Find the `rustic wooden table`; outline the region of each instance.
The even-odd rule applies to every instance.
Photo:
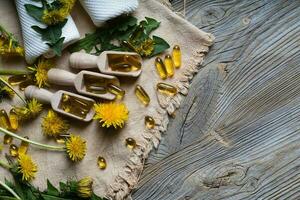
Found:
[[[181,108],[177,113],[177,117],[171,121],[168,131],[164,136],[158,149],[152,152],[138,186],[131,195],[134,200],[164,200],[193,199],[197,200],[226,199],[300,199],[300,73],[300,1],[296,0],[238,0],[186,0],[186,19],[202,29],[215,35],[216,41],[206,59],[202,69],[193,80],[189,94],[182,104]],[[175,10],[183,11],[183,0],[175,0],[171,2]]]

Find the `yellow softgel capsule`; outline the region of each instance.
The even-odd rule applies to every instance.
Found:
[[[169,84],[165,83],[158,83],[157,86],[157,91],[159,91],[161,93],[166,94],[170,96],[173,96],[177,94],[177,88]]]
[[[135,55],[119,54],[107,54],[108,62],[109,67],[114,71],[128,72],[133,71],[137,71],[141,69],[141,63],[139,59],[139,56]]]
[[[59,105],[59,109],[61,109],[64,111],[72,114],[82,118],[85,118],[88,112],[89,112],[93,105],[92,103],[83,99],[73,96],[67,94],[63,94],[60,101]]]
[[[155,63],[156,69],[161,79],[166,79],[167,77],[167,73],[166,68],[163,62],[160,57],[158,57],[155,59]]]
[[[182,63],[181,58],[181,51],[179,45],[175,45],[173,48],[172,56],[173,60],[173,61],[175,68],[180,68],[181,66],[181,61]]]
[[[18,116],[15,109],[13,107],[10,111],[9,115],[9,119],[11,130],[15,131],[18,130],[19,126],[19,121]]]
[[[99,86],[87,85],[86,88],[87,92],[90,92],[96,94],[103,94],[107,93],[107,89],[105,87],[101,86]]]
[[[10,124],[9,118],[5,110],[3,109],[1,109],[0,112],[0,126],[5,129],[11,129]]]
[[[65,144],[66,140],[65,141],[65,137],[59,137],[55,138],[56,143],[61,144]]]
[[[13,137],[9,135],[6,134],[4,137],[3,143],[7,145],[7,144],[11,144],[13,140]]]
[[[12,157],[17,157],[18,155],[18,147],[16,145],[12,144],[11,144],[9,148],[9,152]]]
[[[149,116],[145,116],[145,126],[149,129],[153,129],[155,125],[155,119],[154,121],[153,117]]]
[[[18,153],[19,155],[22,154],[26,154],[28,150],[29,144],[28,142],[24,141],[22,141],[18,149]],[[28,139],[30,138],[26,136],[24,138]]]
[[[119,87],[113,84],[108,84],[107,88],[108,92],[109,92],[113,94],[117,96],[115,97],[118,99],[123,99],[123,98],[125,95],[125,91]]]
[[[97,162],[98,168],[102,170],[106,169],[107,165],[105,158],[101,156],[99,156]]]
[[[137,85],[135,89],[135,94],[140,101],[145,105],[147,106],[150,102],[150,98],[146,91],[144,90],[142,86],[138,85]]]
[[[174,75],[174,66],[173,61],[171,55],[167,54],[165,57],[164,64],[166,68],[167,76],[169,77],[173,77]]]
[[[27,80],[28,76],[25,74],[21,75],[14,75],[9,77],[8,79],[8,83],[13,86],[16,85],[17,85],[26,80]]]
[[[132,138],[127,138],[125,141],[125,143],[128,149],[129,148],[130,149],[134,149],[136,146],[136,141]]]
[[[22,91],[24,91],[26,87],[28,87],[30,85],[34,85],[35,84],[33,80],[29,79],[28,79],[24,81],[19,84],[19,89]]]

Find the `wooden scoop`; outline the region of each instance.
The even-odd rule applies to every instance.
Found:
[[[35,86],[28,86],[25,90],[25,97],[30,99],[35,98],[42,103],[47,104],[51,104],[52,108],[57,112],[70,117],[86,122],[91,121],[95,113],[93,109],[92,109],[95,102],[94,100],[83,96],[79,95],[66,91],[60,90],[54,93],[51,92],[45,89],[39,88]],[[79,114],[74,114],[77,113]]]
[[[97,82],[104,81],[105,81],[104,85],[112,84],[117,86],[121,86],[120,85],[119,79],[114,76],[107,75],[94,72],[86,71],[82,71],[77,74],[75,74],[65,70],[54,68],[53,68],[48,71],[48,81],[53,84],[67,86],[74,86],[78,92],[79,93],[85,95],[101,98],[109,100],[113,100],[117,97],[114,94],[107,92],[100,94],[88,91],[87,88],[87,83],[92,80],[99,81]]]
[[[98,68],[101,73],[108,74],[118,76],[122,76],[137,77],[141,74],[142,70],[141,66],[139,70],[124,72],[112,70],[112,69],[109,65],[109,56],[112,55],[127,55],[132,56],[130,55],[137,57],[140,63],[142,62],[142,59],[140,55],[136,53],[132,52],[128,52],[108,51],[103,51],[99,56],[95,56],[90,54],[80,52],[72,53],[70,57],[70,63],[71,67],[78,69],[89,69]]]

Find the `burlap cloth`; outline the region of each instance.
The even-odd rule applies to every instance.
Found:
[[[46,179],[49,179],[53,184],[57,186],[59,181],[74,177],[79,179],[88,176],[94,177],[94,189],[97,195],[109,197],[113,199],[122,199],[129,194],[130,190],[136,186],[139,177],[142,171],[144,161],[153,147],[157,147],[161,138],[161,134],[166,131],[169,119],[169,114],[173,114],[180,104],[183,97],[187,94],[191,79],[199,69],[199,65],[212,44],[214,39],[212,35],[204,32],[195,27],[173,12],[168,8],[155,0],[141,0],[139,8],[134,15],[140,19],[148,16],[161,21],[161,26],[155,32],[155,34],[167,40],[171,46],[179,44],[182,50],[182,67],[176,71],[175,75],[172,79],[168,79],[167,82],[177,86],[179,90],[179,94],[174,97],[158,96],[155,87],[157,82],[161,81],[157,74],[154,65],[154,58],[145,60],[143,64],[143,74],[137,79],[133,79],[121,78],[121,86],[127,91],[124,100],[130,112],[129,119],[125,127],[121,130],[116,131],[104,129],[99,126],[98,122],[84,123],[73,120],[69,120],[71,127],[70,132],[79,134],[86,139],[88,148],[86,157],[79,163],[74,163],[69,160],[64,153],[41,150],[31,146],[28,152],[38,164],[38,172],[33,184],[43,189],[46,187]],[[0,3],[0,24],[4,25],[8,30],[16,34],[18,38],[21,38],[18,19],[16,13],[13,1],[2,0]],[[28,136],[33,140],[49,144],[55,144],[55,142],[42,135],[40,126],[42,117],[46,115],[46,110],[38,118],[29,123],[23,124],[18,133],[23,136]],[[72,15],[76,24],[82,35],[95,29],[89,17],[79,5],[77,5]],[[143,106],[137,99],[134,94],[134,87],[137,83],[143,86],[151,98],[151,104],[147,107]],[[26,65],[21,61],[15,60],[2,60],[0,63],[0,68],[22,68]],[[144,120],[145,115],[153,116],[157,124],[155,128],[150,131],[145,129]],[[65,52],[62,58],[57,61],[57,67],[71,70],[68,65],[68,52]],[[137,142],[137,147],[131,151],[125,145],[125,139],[129,137],[134,138]],[[106,158],[107,164],[106,170],[100,170],[97,165],[97,159],[100,155]],[[17,98],[12,101],[5,101],[0,105],[9,112],[10,104],[21,103]],[[7,178],[11,178],[9,173],[0,168],[1,179]],[[7,153],[8,147],[5,147],[1,154],[1,159],[4,159],[4,153]],[[19,140],[13,140],[15,144],[19,145]]]

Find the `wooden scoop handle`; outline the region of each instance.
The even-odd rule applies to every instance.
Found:
[[[77,53],[72,53],[69,59],[70,65],[72,67],[78,69],[86,69],[97,68],[98,66],[97,64],[98,56],[95,56],[90,54],[79,52],[75,52]]]
[[[45,89],[39,88],[35,86],[27,86],[25,90],[25,97],[29,99],[35,98],[36,99],[40,102],[45,104],[49,104],[51,103],[51,99],[53,95],[54,94]]]
[[[53,68],[49,70],[47,76],[48,74],[48,82],[52,84],[60,85],[65,86],[74,86],[74,81],[76,77],[76,74],[70,72],[65,70],[54,68]]]

